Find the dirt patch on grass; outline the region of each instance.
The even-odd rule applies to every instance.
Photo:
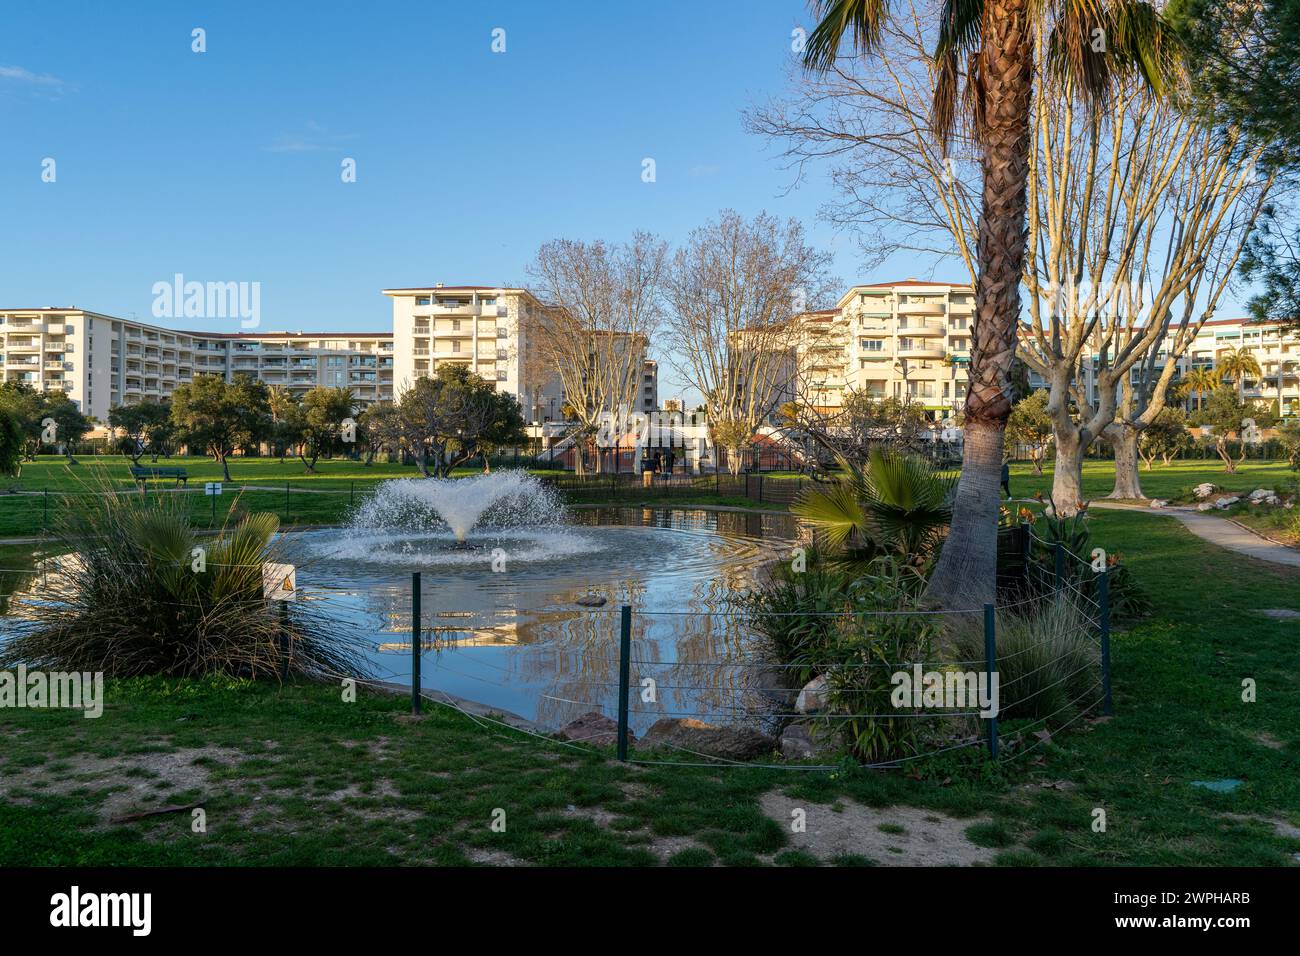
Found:
[[[7,773],[0,785],[0,796],[18,803],[32,802],[12,795],[14,790],[37,789],[43,794],[66,795],[78,790],[116,788],[105,796],[96,809],[103,821],[126,814],[153,809],[170,802],[167,795],[206,790],[213,765],[232,766],[246,757],[241,751],[213,746],[161,752],[136,753],[109,758],[81,755],[59,759],[56,769],[40,766]]]
[[[1300,828],[1281,817],[1272,818],[1259,815],[1224,813],[1225,818],[1240,822],[1252,822],[1272,827],[1277,836],[1300,841]]]
[[[778,792],[769,792],[760,799],[761,810],[785,830],[794,848],[810,854],[825,862],[844,856],[866,857],[882,865],[905,866],[968,866],[992,863],[997,851],[976,845],[966,835],[966,829],[976,824],[989,822],[989,818],[956,819],[934,811],[911,807],[870,808],[848,800],[831,805],[794,799]],[[805,812],[805,828],[799,833],[792,829],[796,809]]]

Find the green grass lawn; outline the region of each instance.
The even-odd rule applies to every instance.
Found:
[[[1158,464],[1151,470],[1140,469],[1141,488],[1148,498],[1172,499],[1189,492],[1191,488],[1208,481],[1237,494],[1246,494],[1258,488],[1287,487],[1287,482],[1300,478],[1300,472],[1291,471],[1285,461],[1248,461],[1241,463],[1234,474],[1225,473],[1221,462],[1214,460],[1176,460],[1167,466]],[[1011,487],[1014,497],[1031,498],[1036,492],[1050,493],[1052,481],[1052,462],[1048,461],[1041,476],[1034,475],[1028,463],[1013,463],[1011,467]],[[1087,460],[1083,467],[1083,488],[1085,496],[1090,500],[1103,498],[1110,494],[1114,483],[1114,462],[1107,460]]]
[[[299,459],[235,458],[229,460],[232,478],[216,501],[215,520],[219,526],[233,501],[244,511],[267,511],[276,513],[284,526],[339,523],[381,480],[418,477],[416,467],[377,461],[369,466],[346,459],[319,460],[315,474],[307,475]],[[25,494],[0,494],[0,538],[36,536],[56,522],[60,509],[79,506],[106,489],[136,489],[127,460],[119,456],[83,457],[76,466],[68,466],[61,456],[43,456],[24,465],[21,480],[8,482],[5,489]],[[767,503],[759,505],[747,498],[711,492],[711,477],[692,489],[656,487],[651,489],[627,488],[633,494],[611,498],[602,488],[570,496],[575,503],[589,504],[607,502],[625,505],[670,499],[674,504],[701,506],[752,507],[781,510],[784,505]],[[223,480],[220,466],[207,457],[176,457],[157,461],[157,467],[183,467],[189,475],[187,488],[176,490],[174,480],[150,481],[148,493],[181,494],[196,524],[209,525],[214,521],[213,498],[203,493],[205,482]],[[480,467],[465,467],[452,473],[458,477],[481,473]],[[146,457],[141,464],[153,465]]]
[[[1300,846],[1300,687],[1295,680],[1300,622],[1266,619],[1257,608],[1300,608],[1300,573],[1215,549],[1170,518],[1110,512],[1092,518],[1095,542],[1123,555],[1158,606],[1155,615],[1114,637],[1115,718],[1072,727],[1030,756],[992,768],[975,752],[920,760],[907,771],[813,772],[736,768],[637,767],[477,722],[442,707],[411,721],[402,699],[364,691],[349,705],[330,687],[150,680],[110,681],[108,706],[98,721],[60,710],[0,710],[0,864],[235,864],[513,863],[575,865],[888,863],[934,833],[942,847],[976,851],[995,864],[1294,865]],[[804,807],[821,833],[858,826],[852,849],[826,853],[790,832],[788,806]],[[201,803],[208,832],[193,833],[189,812],[115,825],[109,818],[154,807]],[[1191,784],[1228,778],[1243,781],[1234,793],[1216,793]],[[1241,702],[1241,681],[1248,676],[1258,683],[1258,703]],[[1106,811],[1106,832],[1092,831],[1095,808]],[[490,827],[496,810],[505,811],[505,833]]]

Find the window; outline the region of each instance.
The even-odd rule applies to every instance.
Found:
[[[452,342],[452,352],[460,352],[460,340],[456,340]]]
[[[452,331],[459,331],[461,328],[461,320],[457,319],[452,319]]]
[[[426,306],[430,305],[430,296],[415,296],[415,306]]]
[[[864,351],[878,352],[883,351],[884,343],[882,339],[862,339],[861,346]]]

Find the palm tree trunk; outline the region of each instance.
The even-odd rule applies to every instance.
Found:
[[[925,594],[930,603],[949,608],[966,608],[995,601],[999,489],[1006,422],[1011,410],[1010,374],[1020,316],[1019,288],[1024,260],[1029,113],[1032,84],[1032,43],[1027,0],[985,0],[980,61],[983,112],[982,141],[983,196],[977,244],[978,275],[968,394],[965,406],[963,464],[955,500],[953,522]]]

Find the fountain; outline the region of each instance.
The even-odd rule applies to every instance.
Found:
[[[503,554],[510,563],[554,560],[601,550],[600,544],[565,523],[565,509],[555,493],[523,470],[507,470],[457,479],[396,479],[380,483],[373,495],[357,508],[345,530],[313,538],[313,558],[376,565],[487,565]]]
[[[492,526],[516,528],[558,522],[562,516],[562,507],[536,478],[521,470],[506,470],[457,479],[401,479],[383,482],[375,494],[358,509],[351,522],[352,527],[361,530],[429,530],[442,524],[450,530],[458,543],[464,544],[475,525],[489,513]]]

